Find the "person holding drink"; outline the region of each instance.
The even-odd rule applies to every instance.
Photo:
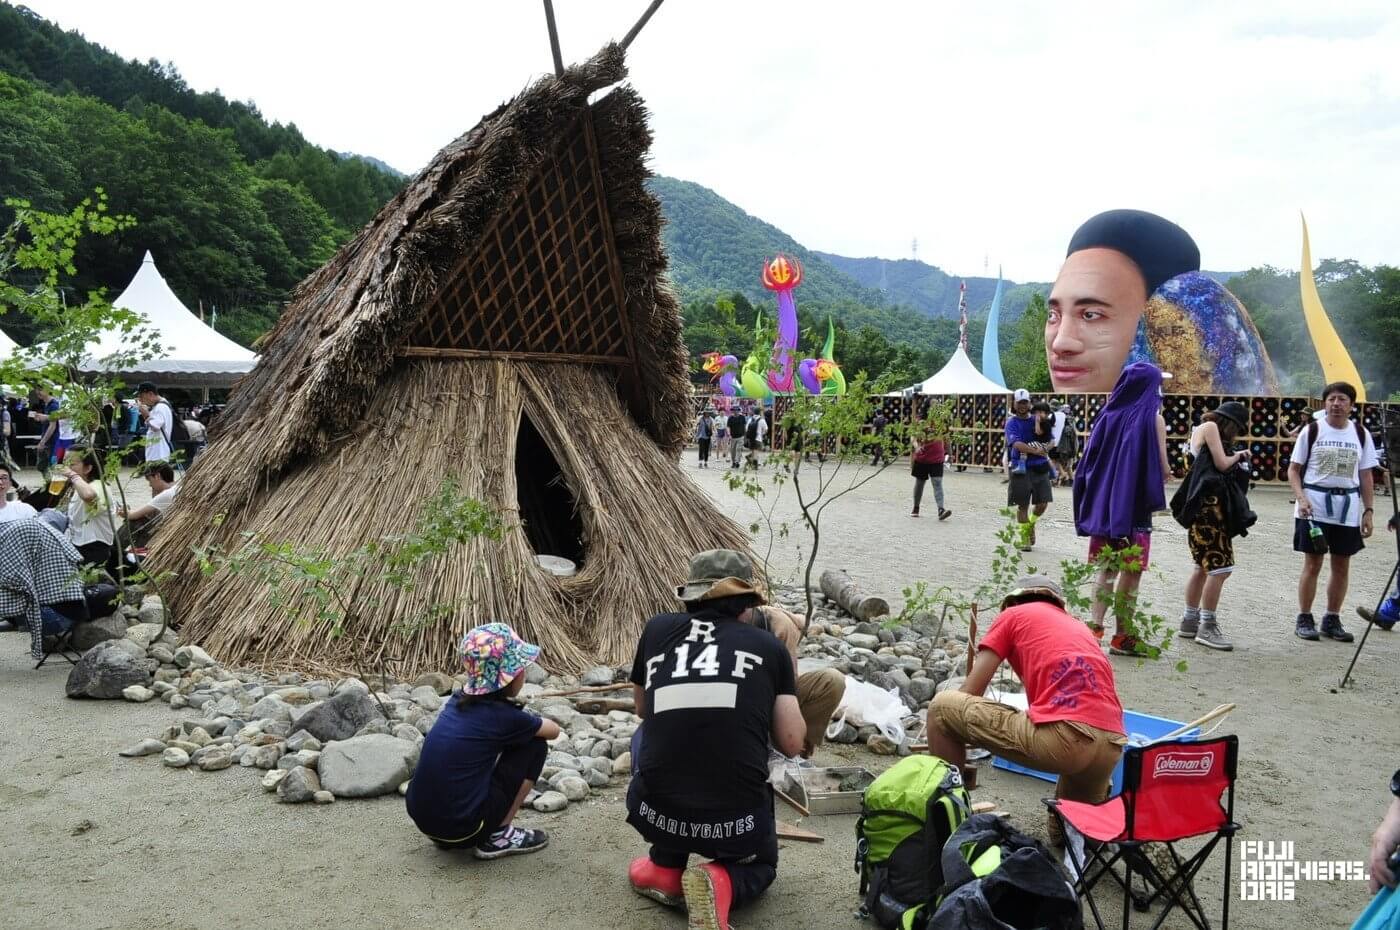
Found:
[[[67,506],[68,526],[66,535],[82,557],[83,563],[101,568],[108,565],[116,535],[115,523],[106,489],[103,484],[99,457],[92,449],[69,449],[66,464],[56,469],[51,477],[49,491],[55,497],[64,490],[64,486],[71,483],[73,491]]]

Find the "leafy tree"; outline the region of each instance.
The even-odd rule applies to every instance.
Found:
[[[1032,391],[1048,391],[1052,388],[1046,355],[1044,331],[1048,315],[1048,308],[1043,296],[1036,294],[1031,296],[1025,311],[1011,326],[1011,339],[1002,349],[1001,356],[1003,372],[1007,380],[1007,386],[1014,389],[1024,387]]]

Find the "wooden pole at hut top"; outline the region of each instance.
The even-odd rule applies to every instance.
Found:
[[[661,5],[664,0],[653,0],[638,21],[624,37],[620,44],[625,51],[635,39],[638,34],[647,23]]]
[[[556,77],[562,77],[564,69],[552,2],[552,0],[543,0],[555,72]]]

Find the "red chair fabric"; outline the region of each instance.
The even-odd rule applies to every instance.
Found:
[[[1123,793],[1098,804],[1059,800],[1058,807],[1065,819],[1086,837],[1103,842],[1130,840],[1145,842],[1172,841],[1219,831],[1230,819],[1220,800],[1235,779],[1230,757],[1230,738],[1207,742],[1174,741],[1125,750]]]

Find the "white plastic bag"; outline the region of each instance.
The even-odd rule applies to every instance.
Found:
[[[895,689],[886,690],[847,675],[844,694],[835,711],[836,718],[827,730],[828,738],[835,736],[846,722],[853,726],[874,725],[889,739],[897,744],[902,744],[906,737],[902,720],[909,712]]]

